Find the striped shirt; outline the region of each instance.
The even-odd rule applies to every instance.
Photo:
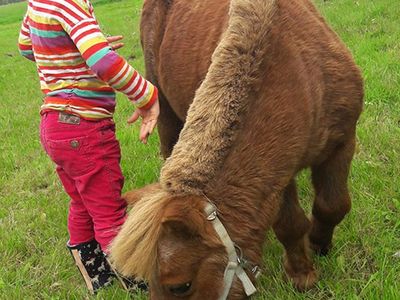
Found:
[[[52,110],[64,111],[81,116],[86,119],[99,119],[112,117],[115,107],[115,90],[122,92],[139,108],[147,109],[151,107],[157,99],[158,93],[157,89],[128,64],[126,60],[113,51],[100,29],[93,12],[93,8],[89,0],[29,0],[28,8],[22,24],[18,42],[20,53],[27,58],[36,62],[41,88],[45,95],[44,102],[41,108],[41,112]]]

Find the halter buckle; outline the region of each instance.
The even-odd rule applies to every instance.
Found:
[[[217,217],[217,209],[215,205],[209,200],[209,205],[206,209],[210,208],[210,210],[206,213],[208,213],[207,220],[210,221],[214,221]]]

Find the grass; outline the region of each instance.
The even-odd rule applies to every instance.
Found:
[[[400,32],[398,28],[398,19],[400,8],[396,0],[365,1],[341,0],[329,1],[315,0],[318,6],[334,28],[352,51],[363,72],[366,85],[366,105],[358,127],[358,146],[350,181],[353,197],[353,210],[336,231],[334,248],[330,255],[324,258],[314,258],[320,274],[320,280],[317,287],[307,293],[298,293],[288,284],[283,281],[281,261],[282,248],[272,235],[268,235],[268,245],[265,250],[264,274],[259,285],[261,291],[256,299],[400,299],[400,259],[393,256],[400,248],[400,59]],[[0,7],[0,115],[0,246],[0,299],[90,299],[64,246],[68,237],[66,226],[68,199],[57,178],[52,164],[41,149],[38,136],[39,108],[42,98],[34,65],[19,56],[16,43],[20,23],[27,3],[18,3]],[[126,178],[125,191],[156,181],[161,163],[158,152],[158,136],[152,136],[147,147],[138,142],[138,126],[127,126],[125,121],[132,112],[132,107],[124,97],[119,94],[116,121],[123,154],[122,167]],[[141,0],[130,0],[114,1],[100,0],[94,3],[96,14],[106,34],[124,34],[126,46],[119,51],[141,72],[145,71],[139,43],[138,23],[141,4]],[[312,191],[309,184],[308,173],[304,171],[299,178],[299,188],[304,207],[309,210]],[[130,299],[128,295],[116,286],[98,293],[95,299]]]

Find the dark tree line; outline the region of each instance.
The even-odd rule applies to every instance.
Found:
[[[26,0],[0,0],[0,5],[3,5],[13,3],[25,1]]]

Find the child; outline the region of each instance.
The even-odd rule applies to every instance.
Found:
[[[121,57],[113,50],[122,47],[121,43],[112,46],[108,43],[118,41],[123,37],[105,38],[101,32],[93,12],[93,8],[89,0],[29,0],[29,4],[19,36],[19,48],[22,55],[36,63],[39,75],[41,88],[45,95],[41,111],[40,137],[42,145],[49,156],[56,164],[56,170],[65,189],[71,199],[68,220],[69,241],[67,245],[91,292],[110,284],[113,274],[103,253],[107,254],[109,244],[116,235],[126,216],[126,202],[120,198],[124,180],[120,167],[120,147],[115,135],[115,126],[112,118],[115,106],[115,90],[125,93],[137,108],[128,122],[135,122],[140,116],[142,120],[140,139],[145,143],[155,127],[159,113],[158,95],[157,89],[142,77]]]

